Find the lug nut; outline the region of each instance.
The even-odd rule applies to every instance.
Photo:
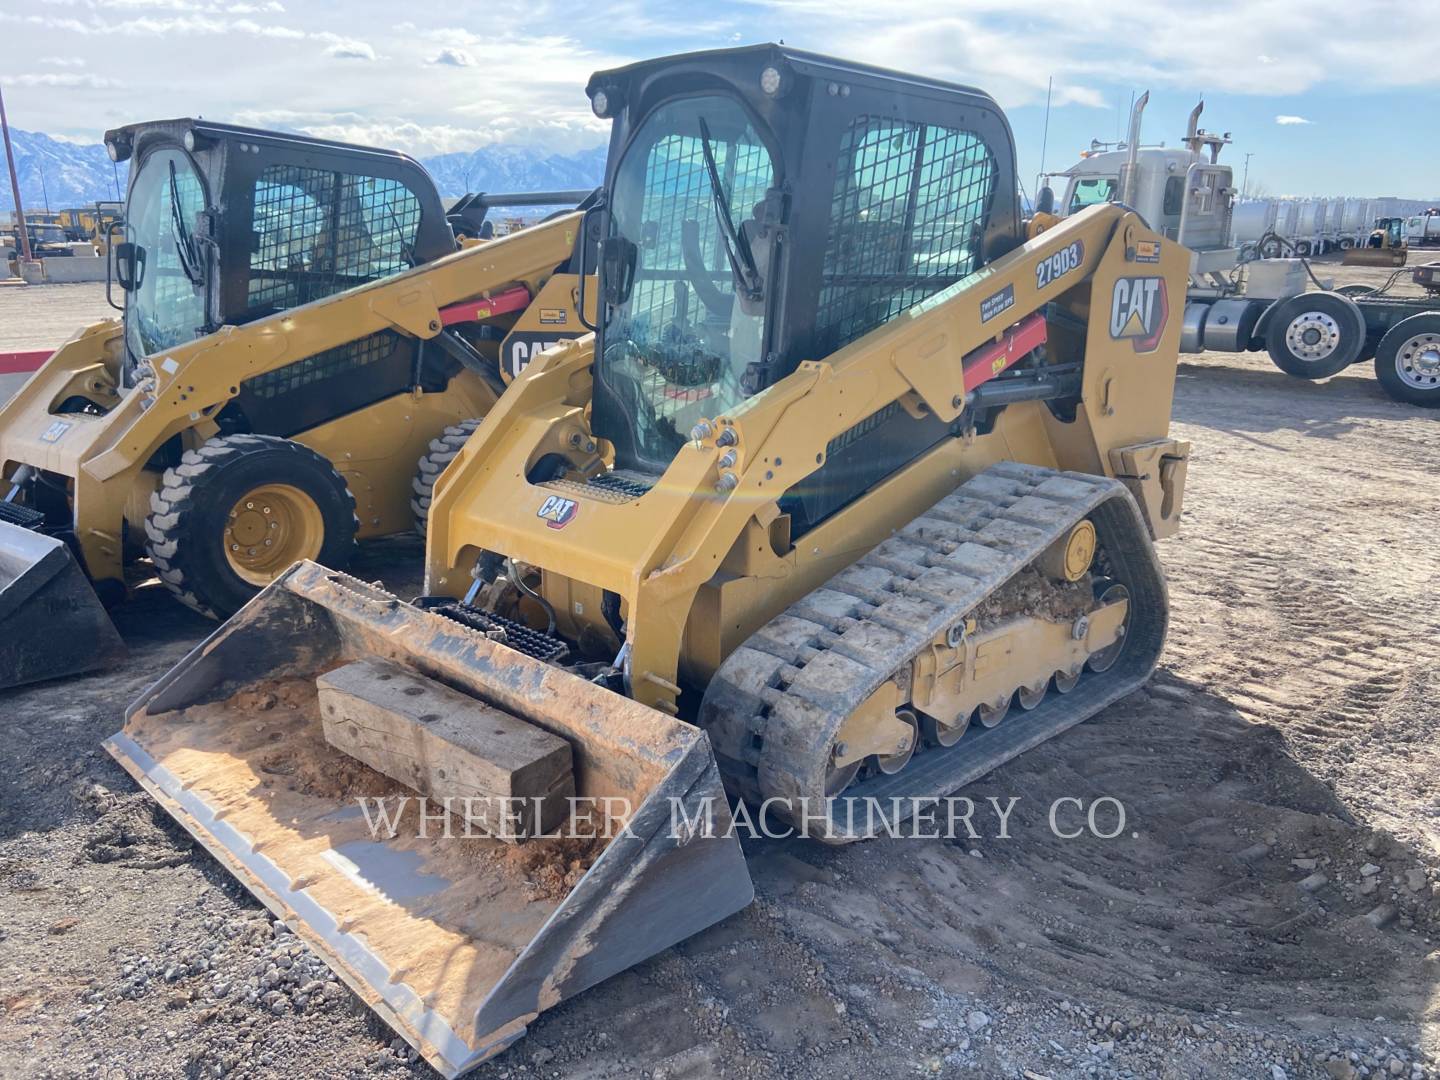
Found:
[[[1082,615],[1076,619],[1072,626],[1072,639],[1077,641],[1082,640],[1087,636],[1089,627],[1089,621],[1088,616]]]

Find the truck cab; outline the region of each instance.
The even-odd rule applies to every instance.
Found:
[[[1127,202],[1158,232],[1192,250],[1192,273],[1200,274],[1234,265],[1236,252],[1231,244],[1232,214],[1237,195],[1230,166],[1217,164],[1220,149],[1231,141],[1228,133],[1219,136],[1197,127],[1203,103],[1191,112],[1187,134],[1178,147],[1115,144],[1113,148],[1096,140],[1076,164],[1054,177],[1063,182],[1062,195],[1056,202],[1056,212],[1065,217],[1092,205],[1107,202]],[[1138,131],[1138,111],[1131,125]]]

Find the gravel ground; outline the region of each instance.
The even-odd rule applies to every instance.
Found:
[[[1194,443],[1182,534],[1160,545],[1174,605],[1167,653],[1151,686],[988,777],[967,793],[979,803],[1019,796],[1005,839],[981,812],[973,842],[878,841],[836,850],[796,841],[747,843],[758,902],[733,918],[543,1015],[515,1047],[475,1073],[481,1078],[782,1076],[1189,1077],[1440,1077],[1437,983],[1440,979],[1440,703],[1424,658],[1438,633],[1436,563],[1423,555],[1440,508],[1440,416],[1390,401],[1364,365],[1318,385],[1281,375],[1265,355],[1186,357],[1177,386],[1175,432]],[[140,793],[97,746],[143,686],[175,663],[210,626],[150,585],[118,617],[133,656],[123,670],[0,695],[12,732],[0,753],[0,1076],[434,1076],[311,955]],[[1117,838],[1058,840],[1045,821],[1055,798],[1118,798],[1128,818]],[[403,540],[370,547],[359,572],[413,593],[419,544]]]
[[[14,351],[57,347],[77,329],[103,319],[120,316],[105,301],[105,283],[73,283],[0,287],[0,351]]]

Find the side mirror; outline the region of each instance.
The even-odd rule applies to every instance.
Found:
[[[1048,184],[1039,188],[1035,205],[1035,211],[1039,213],[1053,214],[1055,203],[1055,194]]]
[[[599,272],[602,285],[602,299],[607,305],[616,306],[624,304],[629,298],[633,289],[638,253],[638,246],[623,236],[612,236],[605,239],[601,248]]]
[[[133,292],[142,285],[146,264],[146,249],[132,242],[126,241],[114,245],[113,250],[114,266],[116,279],[125,292]]]

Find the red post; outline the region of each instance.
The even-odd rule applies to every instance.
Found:
[[[3,135],[10,181],[14,200],[17,238],[20,245],[22,259],[26,262],[32,261],[32,254],[28,234],[28,229],[23,210],[15,163],[3,101],[3,91],[0,91],[0,131]]]

